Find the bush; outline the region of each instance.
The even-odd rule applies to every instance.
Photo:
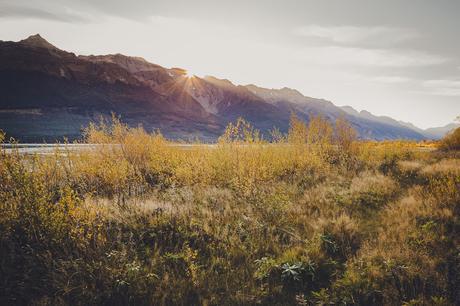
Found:
[[[212,146],[196,144],[185,149],[166,139],[158,131],[150,134],[139,128],[130,128],[114,117],[111,122],[103,121],[87,128],[85,141],[94,145],[86,150],[74,151],[65,148],[48,155],[25,155],[16,150],[0,151],[0,304],[75,305],[199,305],[281,305],[344,304],[367,305],[455,305],[460,304],[460,220],[460,165],[455,153],[421,152],[414,142],[370,142],[356,141],[350,126],[344,121],[337,121],[335,127],[323,118],[314,118],[307,124],[294,117],[288,136],[273,132],[278,142],[266,143],[249,123],[241,119],[229,127],[219,143]]]
[[[457,128],[446,135],[439,143],[439,147],[440,149],[445,151],[454,150],[460,150],[460,128]]]

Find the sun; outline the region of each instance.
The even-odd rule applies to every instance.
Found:
[[[188,78],[192,78],[197,76],[196,73],[192,72],[194,71],[189,70],[185,70],[185,72],[184,76]]]

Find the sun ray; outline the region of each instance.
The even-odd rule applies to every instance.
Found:
[[[188,78],[192,78],[197,77],[197,74],[190,70],[185,70],[185,72],[184,76]]]

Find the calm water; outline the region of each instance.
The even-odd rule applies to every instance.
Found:
[[[33,143],[31,144],[17,144],[13,145],[9,144],[0,144],[0,147],[5,150],[6,153],[10,153],[17,150],[20,154],[45,154],[64,153],[67,151],[90,150],[102,145],[96,144],[49,144]],[[187,149],[198,146],[214,147],[214,144],[198,144],[200,145],[192,144],[171,144],[171,146]],[[110,146],[118,146],[113,144]]]
[[[13,145],[9,144],[1,144],[0,146],[8,153],[10,153],[17,150],[19,153],[26,154],[51,154],[55,152],[65,152],[66,150],[70,150],[75,151],[73,150],[91,149],[96,147],[98,145],[90,144],[46,144],[34,143],[32,144],[17,144]]]

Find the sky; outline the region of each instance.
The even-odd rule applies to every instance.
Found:
[[[142,57],[151,62],[167,67],[181,67],[198,76],[210,75],[228,79],[237,84],[251,84],[271,88],[293,87],[307,96],[327,99],[338,105],[349,105],[358,110],[367,110],[377,115],[387,115],[399,120],[411,122],[420,127],[442,126],[453,121],[460,111],[460,0],[384,0],[302,0],[221,0],[130,0],[0,0],[0,40],[17,41],[37,33],[61,49],[84,55],[118,53]]]

